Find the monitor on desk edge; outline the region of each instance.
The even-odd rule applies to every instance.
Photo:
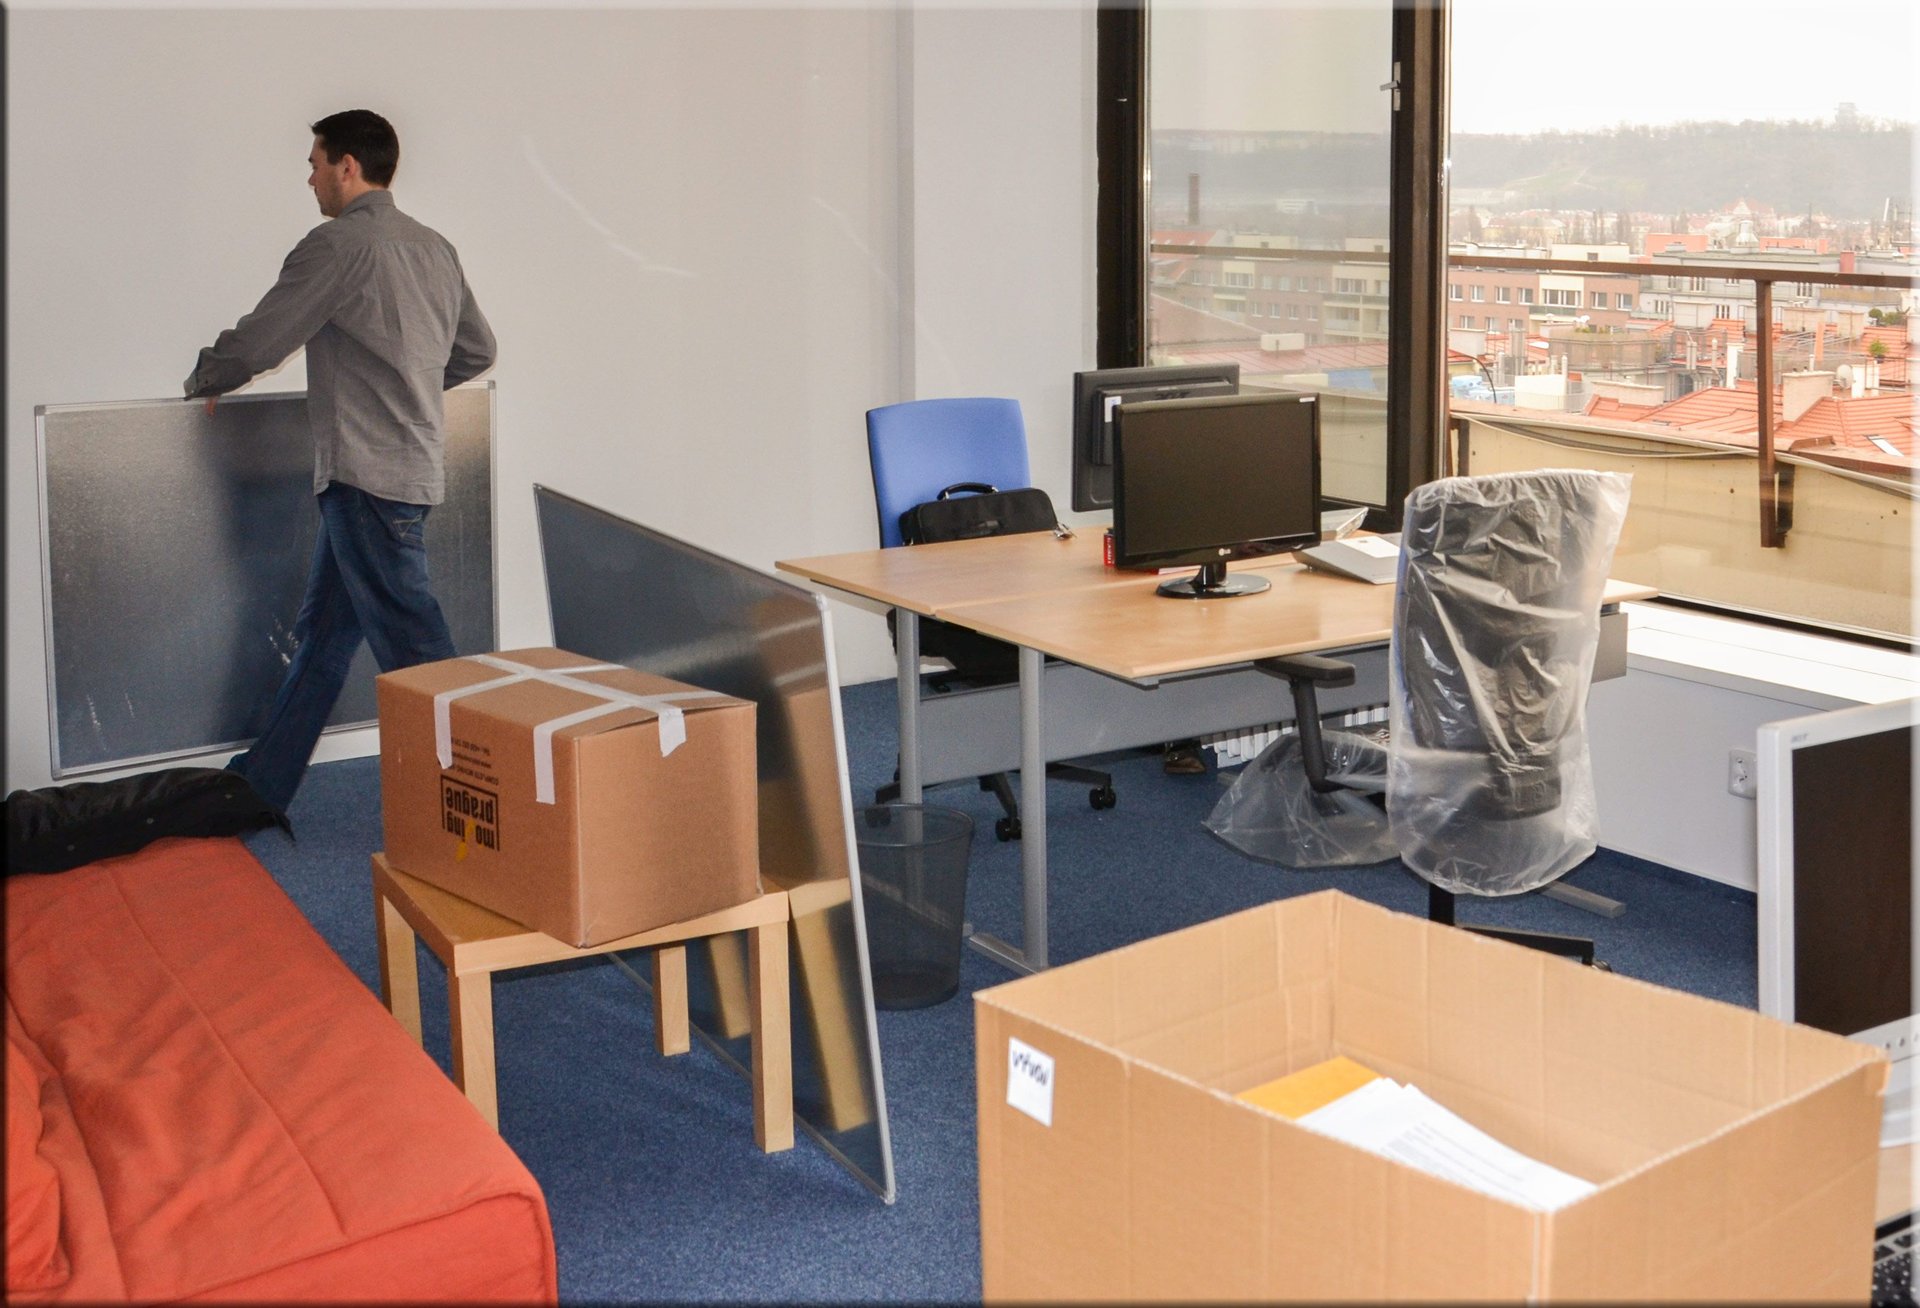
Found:
[[[1101,369],[1076,372],[1074,379],[1071,503],[1075,512],[1109,508],[1113,503],[1112,415],[1119,404],[1146,401],[1238,394],[1240,369],[1237,363],[1170,365]]]
[[[1266,556],[1314,544],[1320,539],[1318,402],[1316,396],[1276,393],[1125,403],[1116,410],[1114,543],[1116,567],[1196,566],[1194,576],[1161,583],[1159,594],[1176,598],[1205,599],[1260,593],[1270,587],[1266,579],[1244,573],[1228,576],[1226,560]]]
[[[1916,941],[1920,941],[1920,904],[1913,893],[1916,866],[1913,824],[1913,731],[1920,699],[1852,707],[1765,724],[1756,731],[1758,829],[1758,997],[1760,1012],[1880,1045],[1893,1061],[1883,1114],[1883,1145],[1915,1140],[1916,1043],[1920,1043],[1920,997],[1914,992]]]

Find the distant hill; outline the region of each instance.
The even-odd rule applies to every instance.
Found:
[[[1888,197],[1910,209],[1915,189],[1914,129],[1908,125],[1745,121],[1518,135],[1456,135],[1451,139],[1452,186],[1456,192],[1513,191],[1512,207],[1703,214],[1742,200],[1788,213],[1818,212],[1839,220],[1877,220]],[[1182,188],[1188,174],[1197,172],[1209,203],[1267,203],[1283,197],[1350,203],[1363,196],[1384,203],[1389,153],[1385,137],[1315,133],[1272,133],[1250,150],[1243,134],[1235,152],[1210,149],[1206,134],[1175,131],[1154,134],[1154,175]]]
[[[1839,126],[1826,122],[1746,122],[1736,123],[1687,123],[1657,127],[1622,127],[1599,132],[1454,136],[1451,145],[1453,187],[1518,191],[1523,207],[1703,213],[1723,208],[1741,199],[1787,213],[1818,212],[1837,219],[1877,219],[1887,198],[1909,207],[1914,191],[1914,134],[1911,126]]]

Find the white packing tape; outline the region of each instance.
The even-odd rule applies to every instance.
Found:
[[[443,770],[453,763],[450,708],[454,700],[525,681],[540,681],[594,696],[604,702],[539,724],[534,731],[536,801],[547,805],[555,802],[552,739],[556,730],[625,709],[636,708],[655,713],[659,726],[661,756],[668,756],[686,740],[684,716],[676,701],[717,697],[717,692],[696,690],[643,696],[581,679],[572,674],[619,669],[622,664],[594,663],[551,669],[539,668],[491,655],[472,655],[467,660],[506,671],[507,675],[437,694],[433,700],[437,758]]]

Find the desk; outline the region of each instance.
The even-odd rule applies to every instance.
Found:
[[[1082,752],[1057,740],[1050,751],[1043,702],[1048,656],[1142,689],[1177,686],[1192,678],[1237,675],[1272,682],[1277,704],[1286,698],[1283,683],[1248,671],[1254,661],[1276,655],[1383,648],[1391,635],[1394,590],[1313,572],[1284,555],[1234,566],[1257,569],[1274,584],[1266,593],[1214,600],[1175,600],[1155,594],[1160,577],[1105,568],[1098,533],[1085,530],[1064,541],[1042,533],[874,550],[780,562],[775,567],[831,588],[895,607],[902,800],[918,803],[922,789],[918,617],[931,616],[998,637],[1018,647],[1023,897],[1021,946],[979,933],[973,945],[1018,972],[1047,967],[1046,761]],[[1602,612],[1656,593],[1651,587],[1608,581]],[[1290,717],[1290,709],[1275,709],[1266,721]]]

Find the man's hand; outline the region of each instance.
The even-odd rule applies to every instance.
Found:
[[[205,401],[205,413],[210,417],[214,415],[218,398],[218,395],[209,395]]]

